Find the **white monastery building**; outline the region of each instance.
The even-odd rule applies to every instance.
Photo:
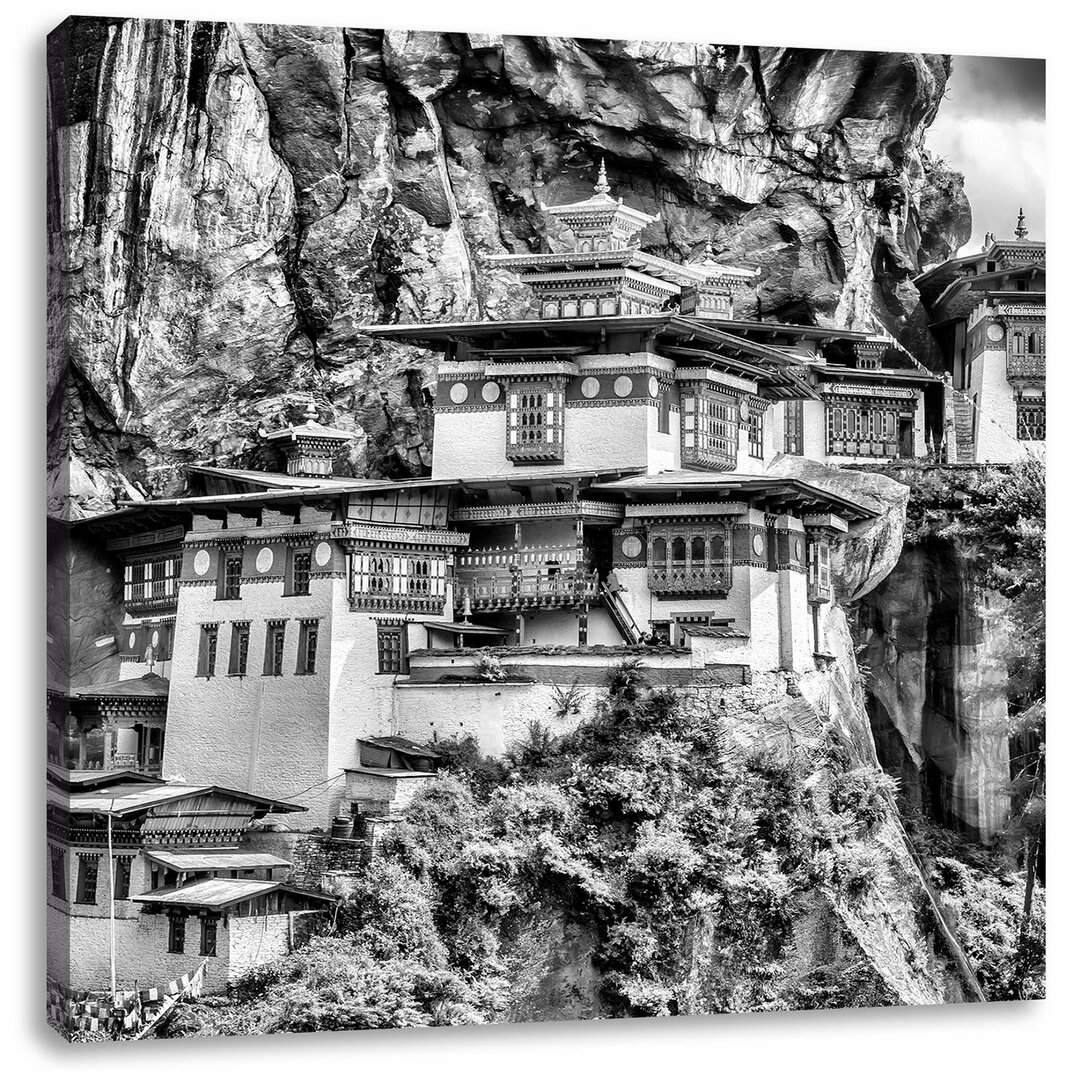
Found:
[[[874,521],[879,507],[836,494],[828,466],[957,460],[956,392],[975,399],[973,430],[963,441],[978,460],[1010,460],[1043,433],[1043,245],[993,242],[980,256],[949,262],[919,279],[938,316],[934,330],[953,363],[952,386],[885,337],[845,330],[732,319],[738,290],[750,288],[757,273],[709,263],[679,265],[640,251],[637,238],[650,217],[611,197],[603,169],[592,198],[547,211],[573,238],[569,252],[493,257],[488,261],[534,289],[534,317],[519,320],[370,327],[370,336],[437,352],[432,475],[408,482],[335,476],[334,461],[353,434],[322,425],[315,410],[265,437],[283,460],[279,472],[191,466],[189,496],[134,505],[80,524],[81,535],[123,586],[124,623],[117,631],[120,680],[94,687],[50,690],[50,728],[53,906],[79,928],[79,889],[96,915],[101,901],[74,867],[102,853],[101,813],[109,797],[124,800],[114,819],[129,863],[122,905],[134,958],[144,948],[155,971],[184,967],[183,913],[201,919],[202,944],[229,952],[216,978],[238,978],[247,948],[244,918],[326,909],[325,894],[289,887],[288,861],[252,849],[238,823],[284,813],[293,828],[363,836],[364,819],[392,815],[438,766],[437,741],[472,734],[486,754],[502,754],[540,717],[558,731],[577,721],[550,708],[555,689],[596,695],[614,661],[637,656],[657,685],[746,684],[765,672],[803,673],[830,662],[819,632],[823,611],[834,602],[829,555],[837,539]],[[154,815],[165,800],[186,815],[207,807],[226,815],[218,834],[165,835]],[[53,975],[70,986],[102,980],[100,954]],[[258,885],[201,884],[225,877]]]

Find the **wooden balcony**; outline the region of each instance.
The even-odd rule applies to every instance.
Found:
[[[519,610],[570,607],[585,602],[596,602],[599,598],[598,573],[567,568],[541,569],[518,572],[501,571],[491,572],[479,572],[459,575],[454,588],[454,605],[456,613],[462,611],[467,596],[473,611]]]
[[[728,566],[692,566],[686,567],[650,567],[647,580],[650,591],[657,595],[694,596],[714,596],[725,597],[730,590],[732,582],[732,569]]]
[[[1025,354],[1008,355],[1006,362],[1006,376],[1009,381],[1037,379],[1045,379],[1045,353],[1029,353]]]

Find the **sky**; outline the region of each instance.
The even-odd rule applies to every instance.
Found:
[[[1019,206],[1023,206],[1030,238],[1045,240],[1046,143],[1045,138],[1045,60],[998,57],[953,56],[953,72],[937,116],[927,133],[927,147],[965,175],[965,187],[972,209],[972,239],[960,254],[981,250],[985,232],[992,231],[1000,239],[1012,239]]]

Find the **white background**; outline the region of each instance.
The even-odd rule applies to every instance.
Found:
[[[281,1075],[424,1076],[590,1077],[695,1075],[889,1078],[1032,1078],[1076,1075],[1078,1050],[1076,828],[1080,795],[1072,776],[1077,754],[1075,580],[1076,508],[1069,428],[1080,429],[1072,403],[1080,392],[1070,321],[1077,306],[1077,118],[1078,38],[1075,17],[1036,3],[850,2],[657,3],[555,0],[528,6],[477,0],[466,6],[419,0],[387,7],[317,0],[122,2],[107,0],[77,13],[742,43],[1048,57],[1049,229],[1053,267],[1051,304],[1051,517],[1050,1000],[1038,1004],[539,1025],[497,1028],[330,1034],[67,1048],[44,1024],[44,852],[41,804],[44,661],[43,380],[45,130],[44,49],[46,32],[73,11],[50,0],[12,4],[3,23],[3,229],[3,383],[4,525],[2,652],[5,662],[0,713],[7,800],[1,844],[4,873],[2,1051],[11,1076],[143,1077],[216,1072],[234,1078]],[[1008,145],[999,150],[999,168],[1008,169]]]

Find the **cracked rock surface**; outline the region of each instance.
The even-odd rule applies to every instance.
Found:
[[[762,270],[743,315],[866,329],[882,324],[928,363],[936,359],[911,277],[968,240],[971,219],[960,178],[929,161],[922,143],[944,90],[950,64],[944,56],[198,22],[81,18],[62,23],[49,43],[49,370],[54,438],[67,449],[74,490],[54,481],[50,510],[77,516],[109,509],[132,488],[157,496],[180,490],[184,462],[248,465],[257,459],[257,428],[296,420],[313,397],[324,421],[362,434],[339,467],[356,475],[416,476],[430,465],[432,357],[407,347],[377,343],[363,334],[370,323],[514,317],[528,312],[528,291],[509,275],[483,266],[479,254],[558,248],[540,207],[590,194],[597,160],[605,156],[614,195],[661,218],[642,235],[645,249],[671,259],[712,258]],[[84,416],[100,409],[113,412],[124,446],[104,442]],[[62,376],[71,359],[86,377],[73,388]],[[72,392],[100,394],[93,407],[71,403]]]

